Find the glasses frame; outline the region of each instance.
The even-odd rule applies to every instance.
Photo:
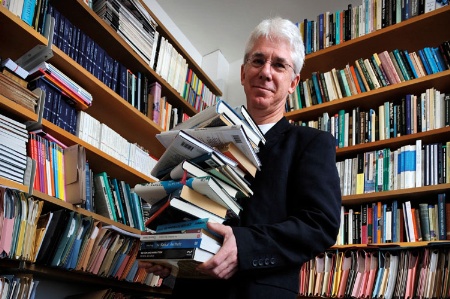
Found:
[[[269,62],[270,62],[271,69],[279,73],[286,73],[289,67],[295,72],[294,68],[288,63],[283,62],[279,61],[274,61],[258,55],[252,55],[252,56],[246,59],[246,63],[249,63],[249,65],[257,69],[259,69],[263,67]],[[275,65],[277,64],[284,65],[284,69],[281,69]],[[257,60],[260,60],[265,62],[260,65],[257,61]]]

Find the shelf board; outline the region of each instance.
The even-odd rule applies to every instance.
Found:
[[[342,205],[360,205],[364,203],[368,203],[380,201],[382,202],[386,202],[393,199],[411,199],[411,200],[422,197],[426,195],[430,195],[442,193],[450,191],[450,184],[449,183],[445,184],[441,184],[421,187],[378,192],[367,193],[342,196]]]
[[[355,107],[359,107],[363,110],[369,110],[369,108],[377,109],[382,104],[387,101],[396,101],[408,94],[419,94],[426,91],[426,89],[434,87],[438,90],[448,90],[448,83],[450,79],[450,70],[445,71],[415,79],[384,87],[328,102],[288,112],[285,114],[286,118],[295,121],[308,121],[316,119],[326,113],[332,116],[338,113],[339,110],[349,111]]]
[[[144,284],[137,283],[133,283],[123,280],[120,281],[116,279],[104,277],[81,271],[74,271],[61,268],[44,266],[20,260],[2,259],[0,263],[1,268],[11,273],[24,274],[30,274],[36,277],[37,281],[41,277],[49,279],[67,282],[74,284],[87,284],[114,288],[114,290],[122,291],[128,293],[133,293],[159,296],[164,295],[169,295],[172,293],[171,289],[164,287],[155,288]]]
[[[407,249],[423,247],[428,246],[447,246],[450,244],[449,241],[444,240],[442,241],[428,241],[406,242],[384,243],[358,244],[338,245],[331,246],[331,249],[336,249],[340,250],[345,249],[345,250],[358,249],[371,249],[369,250],[378,249],[389,249],[389,248],[397,250],[398,249]]]
[[[448,27],[448,20],[450,17],[450,6],[446,6],[441,8],[409,19],[365,35],[318,51],[307,55],[305,59],[305,66],[301,72],[302,78],[309,78],[314,71],[323,72],[329,71],[333,68],[340,69],[344,68],[347,63],[354,64],[354,61],[359,58],[367,58],[375,53],[379,53],[385,50],[391,51],[397,48],[407,49],[410,53],[427,46],[436,46],[446,40],[450,39],[450,31],[443,29]]]
[[[386,148],[390,148],[392,150],[397,149],[405,145],[415,144],[415,140],[420,139],[423,144],[428,144],[439,141],[442,142],[450,141],[449,139],[450,133],[450,126],[442,128],[411,134],[383,140],[379,140],[374,142],[369,142],[337,149],[336,154],[339,160],[350,157],[355,156],[357,153]]]

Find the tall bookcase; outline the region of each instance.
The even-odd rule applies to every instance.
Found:
[[[426,47],[437,46],[450,38],[450,33],[440,28],[447,28],[450,24],[450,6],[446,6],[370,33],[366,35],[311,53],[306,56],[305,66],[301,74],[302,79],[311,78],[312,72],[326,72],[334,68],[343,70],[348,63],[353,64],[358,58],[368,58],[374,53],[379,53],[386,50],[407,49],[410,53]],[[421,94],[428,88],[435,88],[443,92],[450,92],[450,69],[445,71],[346,97],[340,99],[287,112],[285,116],[293,122],[306,122],[319,119],[325,112],[331,116],[336,114],[341,110],[350,111],[357,106],[366,111],[373,109],[378,112],[378,107],[387,101],[399,100],[407,94]],[[405,189],[359,194],[346,195],[342,197],[342,205],[348,207],[356,207],[363,204],[396,200],[400,203],[407,200],[437,203],[437,194],[446,193],[448,203],[448,193],[450,189],[450,184],[445,183],[436,185]],[[388,148],[395,150],[405,145],[414,144],[417,139],[421,139],[423,144],[430,144],[436,142],[444,143],[450,140],[450,127],[443,128],[382,140],[354,145],[337,149],[336,156],[336,161],[343,161],[348,158],[356,157],[358,153]],[[367,249],[397,247],[404,248],[425,247],[429,246],[429,242],[400,242],[393,244],[358,244],[334,246],[329,251],[363,250]]]
[[[131,143],[138,143],[157,159],[163,154],[164,148],[154,136],[162,131],[161,127],[140,112],[53,44],[53,56],[48,62],[55,66],[93,95],[93,104],[85,111],[90,115],[122,136]],[[87,34],[113,57],[129,68],[146,75],[149,79],[159,82],[162,87],[162,93],[174,107],[181,107],[185,113],[191,116],[198,112],[171,86],[135,53],[131,47],[82,0],[70,0],[68,1],[50,1],[55,8],[81,30]],[[0,260],[0,267],[25,273],[31,273],[38,278],[42,277],[48,280],[63,281],[75,285],[82,285],[87,283],[95,288],[112,288],[125,293],[149,296],[154,294],[162,296],[171,292],[168,288],[151,288],[145,285],[123,282],[82,273],[76,273],[59,269],[45,267],[17,260]],[[42,120],[44,130],[68,146],[76,144],[82,145],[86,150],[87,159],[94,172],[106,171],[108,175],[127,182],[132,186],[138,183],[153,181],[153,179],[132,168],[46,120]],[[48,40],[0,4],[0,38],[3,42],[0,51],[0,57],[15,60],[37,45],[48,45]],[[139,234],[140,231],[39,192],[35,190],[32,195],[36,198],[44,201],[44,211],[64,208],[98,220],[107,225],[112,225],[129,232]],[[158,24],[157,29],[187,61],[189,66],[205,84],[214,95],[222,96],[219,89],[152,13],[142,0],[142,5]],[[36,114],[0,95],[0,112],[21,122],[37,121]],[[0,177],[0,185],[28,192],[28,187]]]

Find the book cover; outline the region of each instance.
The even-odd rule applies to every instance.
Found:
[[[205,154],[213,152],[218,155],[223,162],[233,167],[237,167],[237,162],[229,158],[215,149],[193,137],[181,130],[172,141],[163,154],[152,169],[151,173],[154,177],[161,178],[169,172],[183,160],[195,158]]]
[[[204,195],[230,210],[234,213],[234,215],[238,216],[242,207],[237,203],[236,199],[229,195],[212,176],[208,176],[204,177],[200,177],[190,178],[185,181],[187,186]]]
[[[232,125],[228,126],[211,127],[188,129],[184,129],[183,132],[210,146],[211,147],[216,148],[232,142],[251,162],[254,165],[259,169],[261,165],[261,163],[256,153],[260,148],[254,148],[251,144],[241,125]],[[180,131],[175,129],[173,130],[167,131],[156,135],[157,139],[167,148]]]
[[[117,217],[115,209],[115,204],[113,201],[108,181],[106,172],[102,172],[94,175],[94,204],[96,213],[102,215],[115,221],[117,221]]]

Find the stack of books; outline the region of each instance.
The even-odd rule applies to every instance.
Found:
[[[160,239],[168,236],[159,236],[161,226],[168,226],[178,223],[188,223],[203,219],[207,221],[222,223],[228,220],[238,220],[241,209],[239,201],[254,194],[249,181],[262,166],[257,154],[260,144],[265,142],[264,137],[243,106],[234,109],[221,99],[216,104],[206,109],[170,130],[157,135],[157,139],[165,146],[166,150],[153,168],[152,173],[159,181],[136,185],[133,190],[151,206],[146,215],[145,225],[154,235],[145,236],[147,241],[142,244],[140,258],[145,259],[171,259],[173,263],[183,260],[203,262],[218,251],[217,240],[213,248],[203,248],[206,227],[205,223],[198,241],[180,241],[186,237],[182,232],[170,236],[170,242],[148,244],[148,239]],[[189,255],[183,250],[184,255],[176,255],[176,248],[169,248],[167,246],[183,246],[196,249]],[[206,251],[208,254],[197,254],[198,251]],[[249,118],[243,118],[244,113]],[[239,111],[245,111],[242,115]]]

